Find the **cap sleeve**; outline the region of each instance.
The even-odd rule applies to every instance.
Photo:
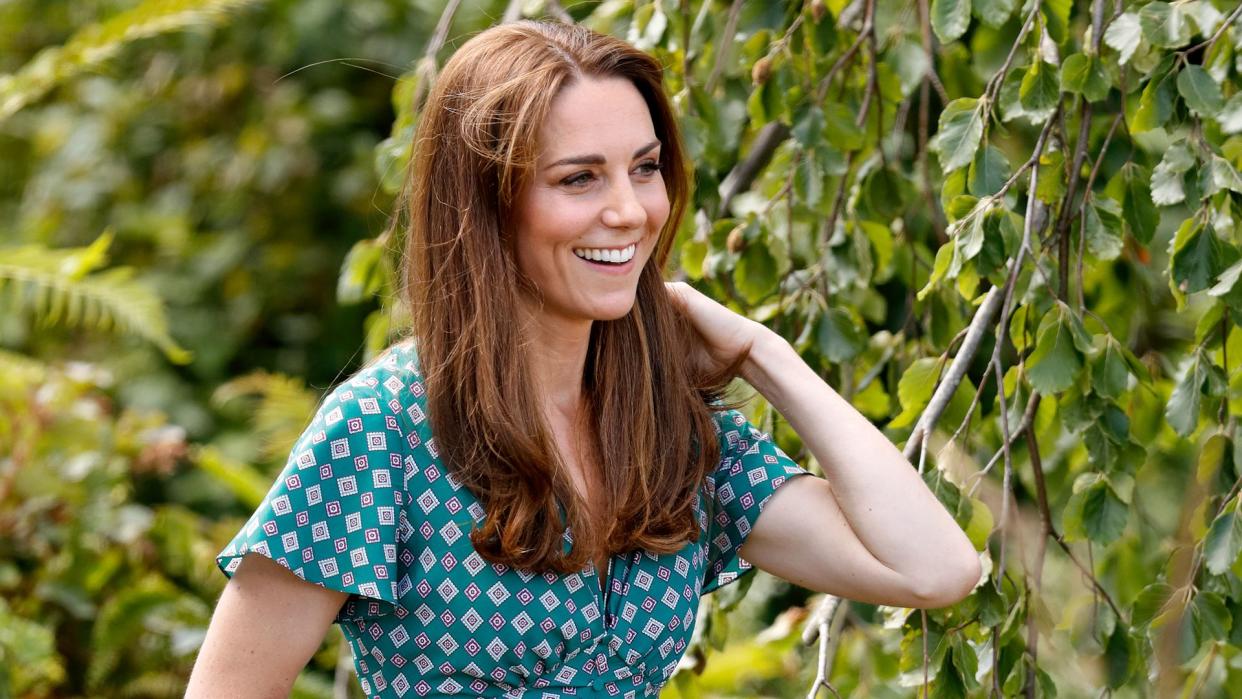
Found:
[[[719,464],[707,478],[708,522],[707,564],[702,592],[707,593],[738,579],[754,569],[738,553],[768,501],[778,488],[793,477],[810,474],[791,459],[771,440],[770,436],[756,428],[738,410],[719,411],[715,416],[721,451]]]
[[[397,602],[398,520],[407,497],[403,475],[403,428],[397,413],[381,397],[377,379],[359,376],[336,387],[321,404],[313,419],[292,448],[285,467],[251,518],[217,557],[217,564],[230,578],[245,555],[254,552],[268,557],[308,582],[350,594],[336,621],[376,617],[393,611]]]

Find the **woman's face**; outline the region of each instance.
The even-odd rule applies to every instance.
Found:
[[[556,96],[539,136],[540,151],[531,183],[521,192],[516,209],[516,255],[518,267],[542,290],[544,302],[538,312],[571,321],[618,319],[629,312],[634,303],[639,275],[650,256],[671,208],[659,166],[661,149],[646,102],[630,81],[620,78],[583,78],[566,87]]]

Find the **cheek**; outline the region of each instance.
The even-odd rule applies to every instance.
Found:
[[[664,225],[669,215],[671,206],[668,196],[662,184],[657,187],[653,187],[651,192],[644,199],[643,205],[647,212],[649,228],[654,232],[658,232]]]

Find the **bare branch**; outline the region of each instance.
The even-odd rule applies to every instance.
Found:
[[[709,94],[713,93],[723,73],[725,63],[734,41],[743,0],[734,0],[730,8],[724,31],[718,43],[716,58],[713,68],[705,85],[705,91]]]
[[[764,125],[756,136],[747,157],[733,168],[720,184],[720,192],[721,198],[715,212],[717,216],[725,214],[728,210],[732,200],[735,196],[749,189],[758,175],[771,159],[775,151],[790,133],[789,128],[777,120]]]
[[[807,695],[807,699],[815,699],[821,686],[826,688],[836,697],[840,699],[840,695],[830,681],[833,660],[845,619],[846,602],[838,597],[829,594],[808,619],[804,627],[802,637],[803,643],[808,645],[819,639],[819,648],[816,677]]]
[[[943,379],[940,383],[906,443],[903,452],[907,459],[912,459],[933,428],[950,401],[980,345],[986,330],[990,325],[1000,305],[1001,297],[1000,288],[994,287],[986,295],[970,324],[966,338]]]

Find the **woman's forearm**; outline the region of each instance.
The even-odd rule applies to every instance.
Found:
[[[743,377],[787,419],[822,468],[841,509],[858,538],[880,563],[919,584],[927,584],[929,576],[966,570],[978,577],[978,560],[972,545],[947,511],[925,485],[919,475],[889,439],[816,374],[783,338],[764,328],[741,372]]]

